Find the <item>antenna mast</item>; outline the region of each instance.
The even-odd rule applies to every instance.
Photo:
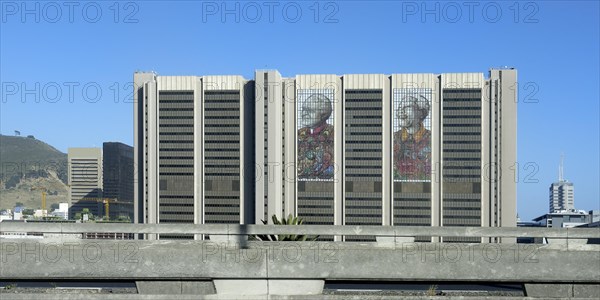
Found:
[[[563,168],[564,160],[564,153],[561,153],[561,158],[559,168],[559,182],[563,182],[564,180]]]

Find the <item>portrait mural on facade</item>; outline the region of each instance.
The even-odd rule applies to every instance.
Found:
[[[416,88],[406,89],[395,88],[393,92],[394,121],[393,150],[393,172],[395,181],[418,182],[429,182],[431,178],[431,119],[430,115],[431,107],[431,89]]]
[[[299,180],[333,180],[334,172],[334,141],[333,108],[334,90],[330,89],[314,90],[316,89],[298,89],[297,116],[297,150],[298,156],[297,167]]]

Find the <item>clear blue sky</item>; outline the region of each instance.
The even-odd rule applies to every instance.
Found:
[[[133,144],[133,104],[126,101],[132,91],[130,84],[135,70],[152,70],[164,75],[240,74],[252,79],[254,69],[275,68],[285,76],[303,73],[403,73],[486,72],[491,66],[516,66],[521,85],[518,109],[518,159],[521,167],[518,189],[518,210],[522,219],[528,220],[547,211],[548,185],[557,179],[560,152],[565,153],[565,177],[575,183],[576,208],[599,209],[599,137],[600,9],[597,1],[487,2],[470,7],[470,2],[373,2],[361,1],[339,2],[295,2],[272,7],[272,15],[268,3],[260,2],[224,2],[166,1],[121,2],[115,6],[112,1],[70,7],[61,2],[2,2],[0,45],[2,94],[0,132],[11,136],[17,129],[24,135],[31,134],[65,152],[67,148],[100,146],[105,141],[118,141]],[[235,13],[221,16],[222,8],[235,9],[236,3],[240,6],[237,23]],[[38,82],[40,95],[25,93],[24,89],[34,90]],[[524,169],[529,161],[537,166],[537,173],[532,175],[533,168]],[[96,98],[96,87],[101,89],[102,95]],[[34,10],[24,15],[23,9]],[[434,12],[421,15],[426,9]],[[87,86],[87,96],[81,96]]]

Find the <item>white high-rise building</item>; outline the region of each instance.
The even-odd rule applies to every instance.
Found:
[[[549,212],[554,213],[564,211],[571,211],[575,210],[574,201],[574,187],[573,183],[568,181],[564,179],[563,168],[563,159],[561,156],[561,162],[559,168],[559,178],[558,182],[552,183],[549,189]]]

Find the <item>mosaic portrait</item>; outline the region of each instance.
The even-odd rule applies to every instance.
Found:
[[[431,182],[431,119],[430,115],[431,109],[431,89],[421,89],[417,88],[405,89],[396,88],[393,92],[394,121],[393,148],[393,172],[395,181],[418,182]]]
[[[297,167],[299,180],[333,180],[334,172],[334,137],[333,114],[333,107],[334,91],[330,89],[314,90],[316,89],[302,89],[298,90],[297,117],[297,146],[298,156]]]

